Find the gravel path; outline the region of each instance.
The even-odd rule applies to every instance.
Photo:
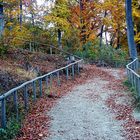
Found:
[[[52,118],[50,126],[50,130],[51,134],[48,138],[44,138],[44,140],[124,140],[123,133],[123,119],[122,121],[118,120],[115,119],[115,115],[106,104],[106,100],[111,96],[117,94],[117,90],[111,90],[108,88],[104,88],[109,84],[109,80],[104,80],[99,77],[97,77],[88,81],[84,84],[77,86],[70,92],[65,96],[58,100],[57,104],[54,107],[47,115],[48,115]],[[109,69],[111,70],[109,70],[112,76],[117,80],[119,79],[119,70],[114,70],[116,71]]]

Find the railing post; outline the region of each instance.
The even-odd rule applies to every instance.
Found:
[[[133,71],[133,64],[131,64],[130,67]]]
[[[136,72],[138,72],[139,66],[139,60],[137,58],[136,63]]]
[[[60,86],[60,74],[58,70],[57,75],[57,85]]]
[[[84,60],[82,60],[82,67],[83,69],[84,61]]]
[[[130,82],[132,86],[132,72],[130,72]]]
[[[14,109],[16,113],[16,120],[19,120],[19,116],[18,107],[18,101],[17,92],[16,90],[13,94],[14,105]]]
[[[52,74],[50,74],[50,87],[52,87]]]
[[[137,69],[137,59],[134,63],[135,67],[135,72]]]
[[[132,85],[134,88],[134,74],[132,72]]]
[[[24,90],[24,101],[25,109],[27,112],[28,108],[28,96],[27,85],[25,85]]]
[[[32,84],[33,88],[33,93],[34,99],[33,99],[35,103],[36,99],[36,84],[34,80]]]
[[[74,79],[75,72],[74,71],[74,63],[72,66],[72,78]]]
[[[138,77],[136,75],[136,90],[138,94]]]
[[[68,66],[66,69],[66,78],[68,81],[69,71]]]
[[[132,62],[131,67],[131,69],[134,70],[134,64]]]
[[[48,76],[45,77],[46,82],[46,86],[48,89]]]
[[[42,79],[39,79],[39,83],[40,93],[40,97],[42,97]]]
[[[131,73],[129,69],[129,81],[131,84]]]
[[[50,53],[52,56],[52,47],[50,45]]]
[[[31,41],[29,45],[30,49],[30,53],[32,50],[32,45]]]
[[[138,76],[138,94],[140,97],[140,78]]]
[[[138,77],[134,74],[133,73],[134,77],[134,88],[137,89],[136,82],[137,84],[136,78]]]
[[[80,74],[80,70],[79,63],[77,64],[78,72],[78,76]]]
[[[126,68],[128,80],[129,82],[129,70]]]
[[[6,128],[6,101],[7,100],[3,99],[1,101],[1,124],[2,128]]]

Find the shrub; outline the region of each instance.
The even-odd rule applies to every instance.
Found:
[[[4,129],[0,128],[0,139],[3,140],[8,140],[7,133],[8,132]]]
[[[9,121],[8,122],[6,129],[4,129],[0,128],[0,140],[10,140],[14,138],[19,132],[21,126],[20,125],[15,119],[12,119]]]
[[[9,47],[5,46],[1,38],[0,40],[0,56],[2,56],[7,52],[7,48]]]
[[[104,45],[100,48],[99,45],[94,44],[90,42],[89,42],[83,46],[83,51],[79,51],[75,52],[75,54],[81,57],[86,58],[93,61],[102,60],[111,65],[115,65],[117,63],[118,66],[123,66],[127,64],[126,60],[127,56],[127,53],[124,51],[120,49],[116,49],[111,46],[108,46],[108,47]]]

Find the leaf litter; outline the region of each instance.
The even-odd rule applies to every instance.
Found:
[[[80,75],[75,77],[73,81],[69,76],[69,80],[67,82],[65,75],[62,75],[60,81],[61,79],[61,86],[57,86],[57,85],[54,79],[54,86],[50,89],[49,94],[45,89],[44,92],[44,97],[38,100],[33,106],[31,110],[24,120],[23,126],[22,126],[20,135],[15,139],[20,140],[29,140],[27,139],[36,140],[43,139],[49,137],[51,134],[50,129],[50,125],[53,120],[52,119],[49,115],[45,115],[49,112],[54,108],[60,99],[68,95],[73,89],[75,87],[79,85],[83,84],[92,79],[99,78],[109,82],[102,88],[113,91],[111,94],[108,94],[107,98],[103,99],[105,100],[105,105],[109,108],[110,112],[114,114],[114,119],[119,122],[120,121],[123,128],[122,134],[124,138],[129,140],[136,139],[140,139],[140,123],[136,120],[134,118],[132,114],[132,113],[134,109],[133,103],[132,101],[132,105],[130,102],[132,98],[133,101],[133,98],[126,88],[122,83],[124,79],[126,76],[124,70],[125,69],[117,69],[118,75],[122,74],[120,79],[115,77],[117,75],[113,75],[108,71],[113,71],[113,69],[101,68],[97,68],[96,66],[90,65],[85,65],[83,70],[82,70]],[[94,92],[90,92],[88,96],[95,102],[97,97],[97,100],[100,100],[100,96],[99,98],[98,95],[94,95]],[[121,98],[125,98],[126,103],[122,105],[122,102],[119,102],[118,99],[122,100],[121,99]],[[49,99],[48,94],[52,95]],[[100,95],[100,90],[99,93]]]

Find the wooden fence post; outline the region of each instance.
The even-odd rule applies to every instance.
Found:
[[[27,85],[25,85],[24,90],[24,99],[25,111],[28,111],[28,94]]]
[[[138,94],[140,97],[140,78],[138,78]]]
[[[19,116],[18,107],[18,101],[17,92],[16,90],[13,94],[14,105],[14,109],[16,113],[16,120],[19,120]]]
[[[40,93],[40,97],[42,97],[42,79],[39,79],[39,83]]]
[[[46,83],[46,87],[48,88],[48,77],[47,75],[45,79]]]
[[[50,76],[50,87],[52,87],[52,73]]]
[[[68,81],[69,71],[68,66],[66,69],[66,78]]]
[[[2,128],[6,128],[6,101],[7,100],[3,99],[1,101],[1,124]]]
[[[57,75],[57,85],[60,86],[60,74],[58,70]]]
[[[136,92],[139,93],[138,85],[138,81],[139,79],[136,75]]]
[[[132,72],[132,86],[134,87],[135,86],[134,83],[134,74]]]
[[[31,53],[32,50],[32,42],[29,43],[30,51]]]
[[[139,66],[139,61],[137,59],[136,64],[136,72],[138,72]]]
[[[72,68],[72,77],[74,80],[75,71],[74,73],[74,68],[75,68],[73,63]]]
[[[52,47],[50,47],[50,53],[52,56]]]
[[[134,74],[133,73],[134,77],[134,88],[136,89],[137,88],[136,84],[137,80],[136,82],[137,76]]]
[[[36,99],[36,84],[34,80],[32,84],[33,88],[33,93],[34,99],[33,99],[35,103]]]
[[[127,68],[127,73],[128,81],[130,81],[129,76],[129,70]]]
[[[80,74],[80,70],[79,63],[77,65],[78,72],[78,76]]]

